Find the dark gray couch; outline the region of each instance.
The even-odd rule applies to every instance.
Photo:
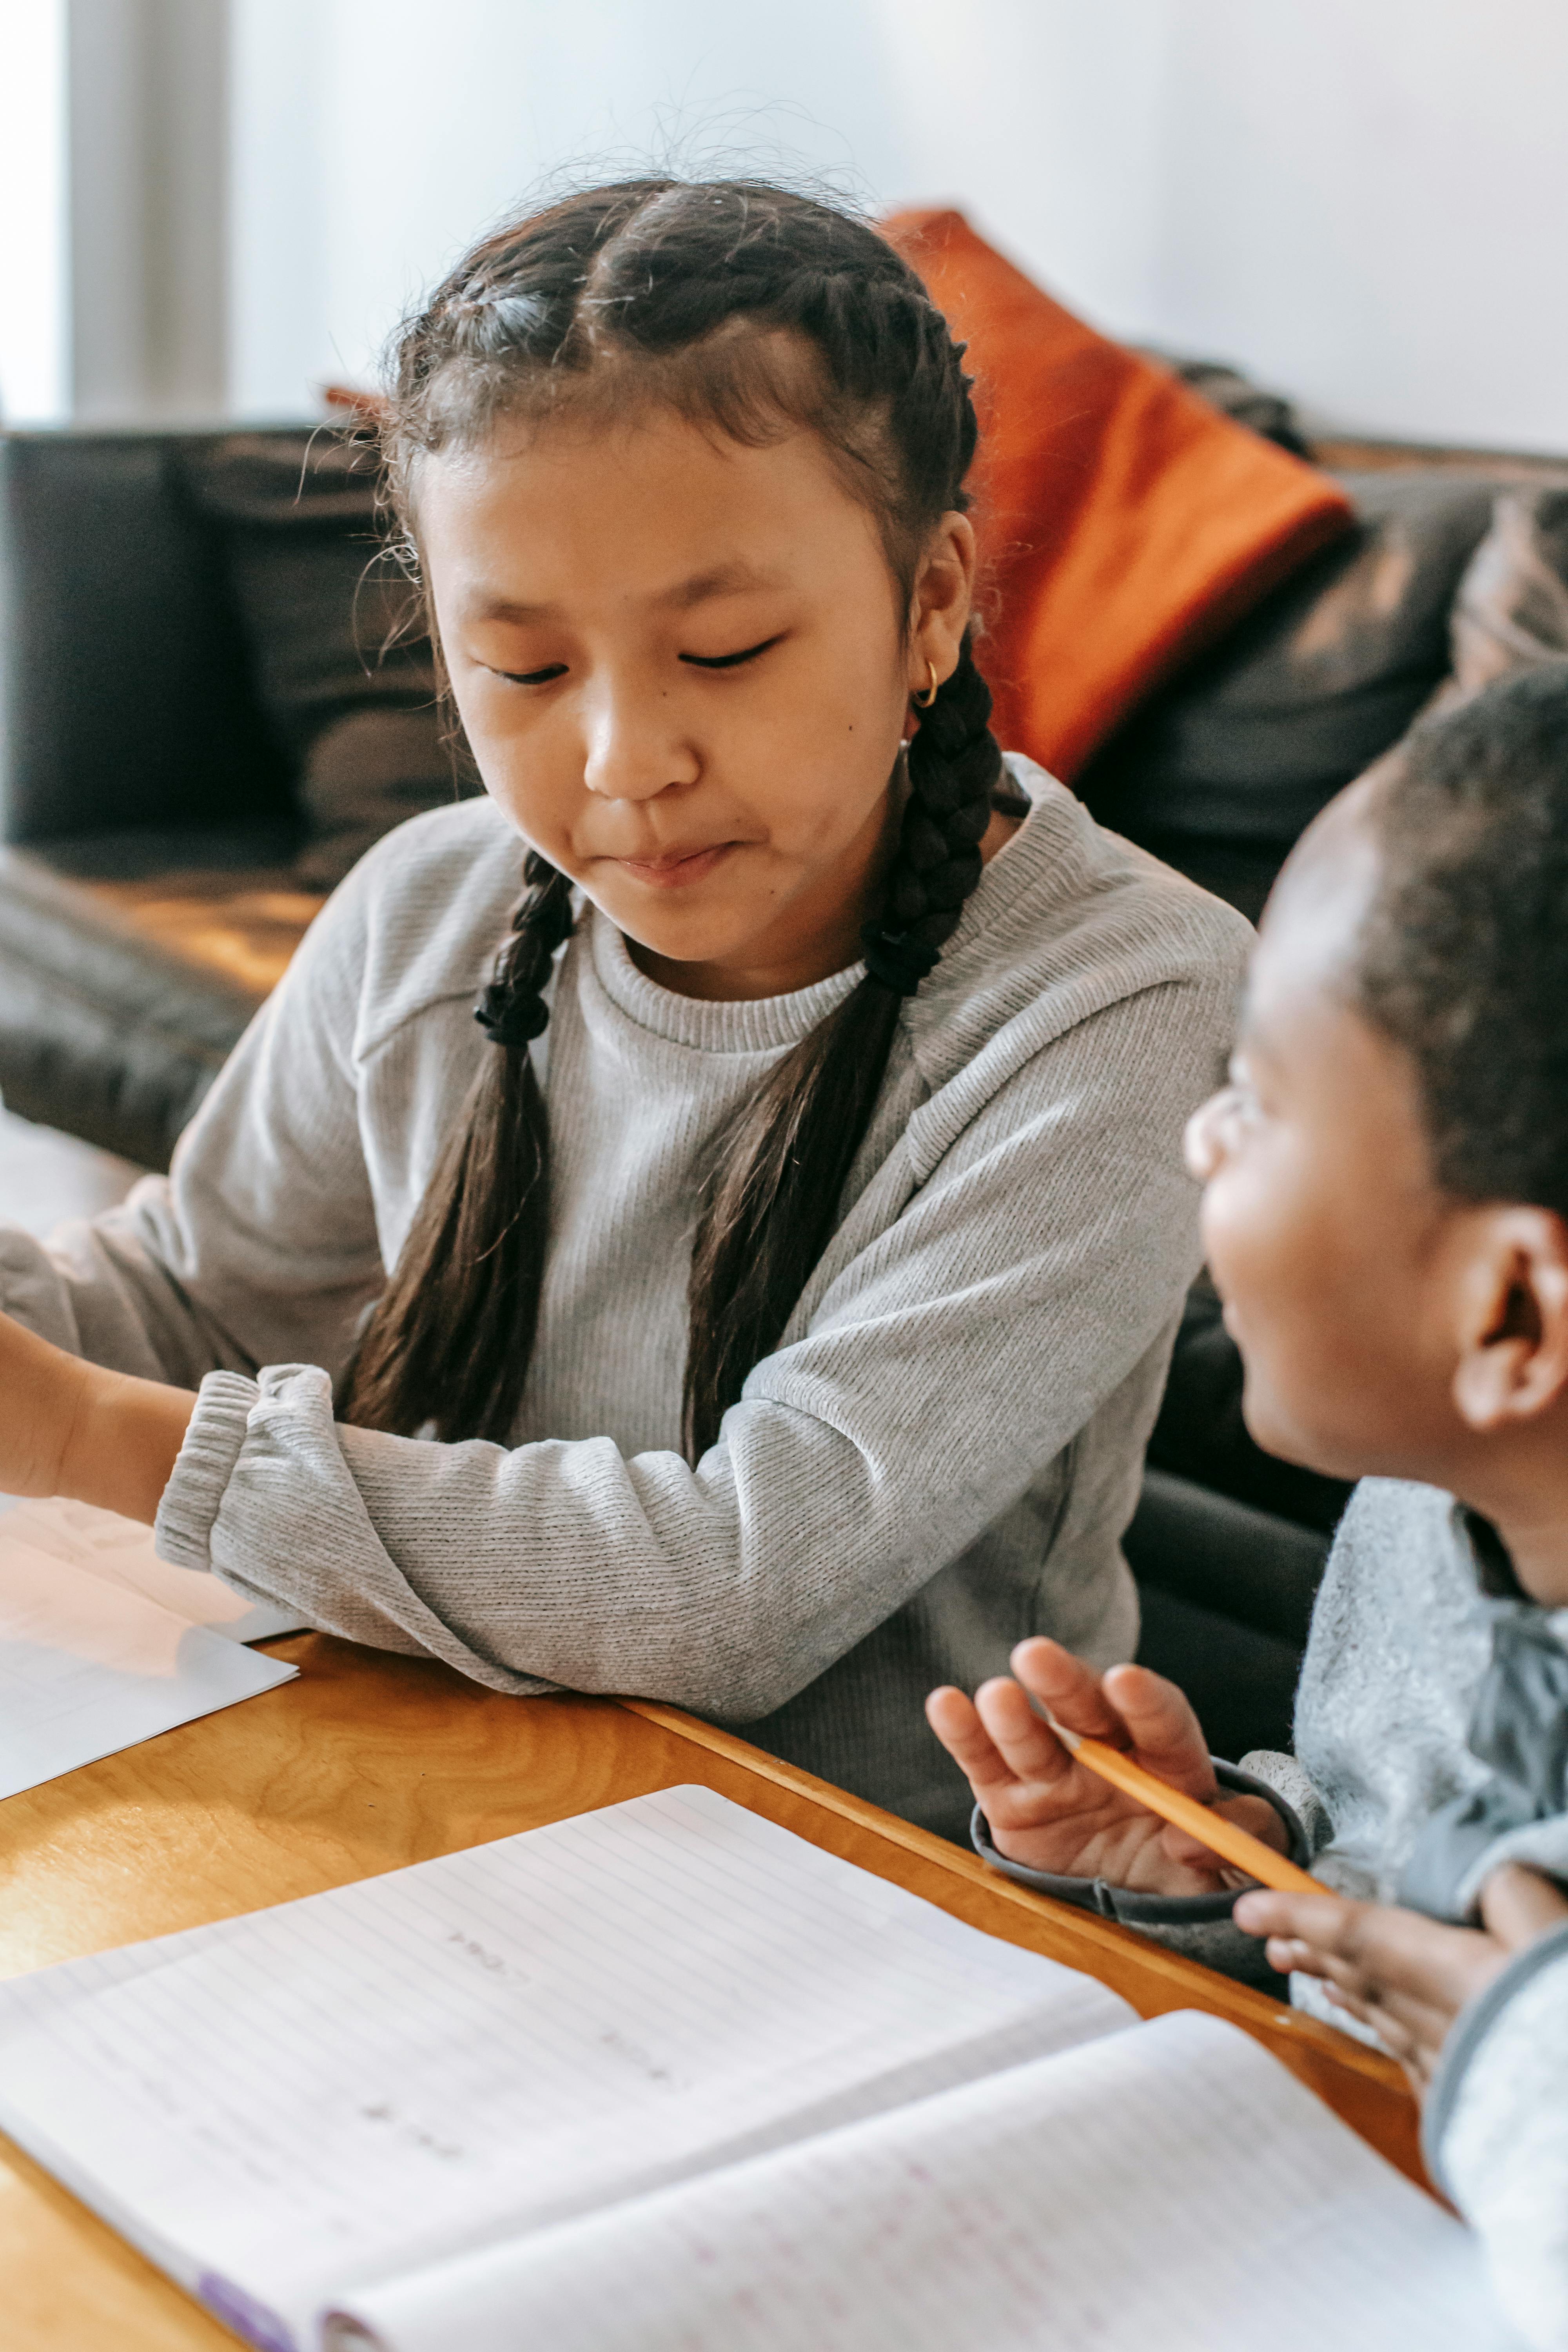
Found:
[[[214,947],[226,902],[290,887],[299,827],[290,775],[255,699],[251,664],[214,532],[184,496],[179,465],[188,436],[43,433],[0,436],[0,1083],[8,1107],[150,1167],[164,1167],[174,1141],[265,991]],[[169,902],[184,898],[193,910],[184,946]]]

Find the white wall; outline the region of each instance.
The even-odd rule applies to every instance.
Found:
[[[1337,422],[1388,434],[1558,450],[1568,446],[1568,15],[1563,0],[235,0],[237,278],[232,362],[236,400],[252,413],[295,407],[308,378],[365,373],[399,308],[543,170],[564,161],[636,162],[666,145],[827,170],[876,203],[956,197],[1041,278],[1115,332],[1235,358]]]
[[[1161,191],[1142,318],[1152,335],[1236,352],[1322,409],[1388,434],[1568,450],[1568,6],[1552,0],[1194,0],[1171,57],[1158,119]]]
[[[227,12],[223,0],[68,0],[70,414],[80,422],[204,421],[223,414],[227,397],[228,159]]]
[[[0,0],[5,25],[45,26],[62,11],[147,9],[227,26],[230,100],[226,192],[194,225],[188,202],[145,232],[167,243],[226,218],[221,268],[205,266],[215,305],[226,280],[226,398],[244,415],[300,414],[320,379],[364,376],[397,313],[487,222],[562,163],[633,168],[650,155],[826,173],[874,204],[954,198],[1055,290],[1115,332],[1237,359],[1331,420],[1375,432],[1500,446],[1568,450],[1568,5],[1563,0]],[[47,245],[47,177],[18,163],[0,114],[0,294],[18,281],[21,244]],[[0,401],[50,377],[47,300],[21,360],[12,304],[0,302]],[[130,373],[99,388],[97,413],[152,414],[157,393]],[[187,315],[188,378],[204,381],[196,320]],[[188,263],[149,282],[196,284]],[[198,124],[188,131],[202,170],[212,163]],[[32,226],[4,201],[15,181]]]
[[[1118,334],[1237,360],[1327,419],[1388,436],[1568,450],[1568,8],[1563,0],[888,0],[888,14],[918,30],[897,48],[910,143],[928,188],[957,188],[1016,254],[1058,292]]]
[[[0,45],[5,66],[0,76],[0,416],[51,416],[63,413],[68,403],[66,142],[67,36],[65,0],[0,0]]]
[[[227,398],[228,151],[226,0],[0,0],[0,413],[13,422],[205,419],[222,414]]]
[[[232,366],[237,400],[255,414],[296,404],[305,379],[365,373],[399,311],[458,254],[482,226],[562,163],[635,171],[673,145],[752,170],[775,160],[838,173],[864,194],[921,178],[901,129],[901,98],[888,54],[894,36],[875,0],[234,0],[236,295]]]

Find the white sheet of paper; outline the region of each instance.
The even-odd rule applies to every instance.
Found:
[[[36,1549],[15,1533],[19,1512],[0,1522],[0,1797],[9,1796],[294,1677],[296,1667],[249,1650],[164,1608],[132,1587]]]
[[[558,2352],[1523,2352],[1492,2300],[1478,2247],[1460,2225],[1385,2164],[1256,2043],[1221,2020],[1179,2012],[546,2231],[361,2291],[326,2336],[333,2349],[369,2342],[387,2352],[511,2352],[539,2345]]]
[[[304,1629],[306,1622],[290,1611],[249,1602],[211,1573],[173,1566],[157,1557],[150,1527],[96,1507],[62,1498],[6,1500],[6,1517],[0,1523],[0,1574],[7,1541],[15,1538],[41,1551],[143,1594],[192,1624],[205,1625],[234,1642],[250,1643]]]
[[[369,2279],[595,2206],[1124,2025],[1133,2012],[1094,1980],[986,1936],[699,1787],[658,1793],[273,1909],[0,1983],[0,2124],[157,2260],[227,2315],[244,2309],[260,2340],[310,2344],[323,2303]]]

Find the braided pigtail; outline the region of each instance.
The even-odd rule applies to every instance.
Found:
[[[547,1238],[549,1135],[546,1110],[529,1048],[548,1024],[543,990],[574,920],[568,879],[532,850],[524,863],[525,890],[475,1016],[498,1051],[487,1057],[428,1186],[390,1281],[369,1318],[342,1384],[339,1409],[344,1421],[408,1435],[430,1422],[439,1438],[481,1435],[502,1443],[515,1421],[536,1328]]]
[[[994,793],[1003,772],[1000,750],[988,729],[993,698],[973,661],[971,642],[965,635],[958,664],[922,714],[908,758],[910,789],[897,857],[889,876],[883,918],[866,926],[862,934],[868,975],[900,996],[911,993],[933,967],[983,870],[979,846],[990,822]]]
[[[731,1130],[706,1192],[693,1252],[689,1297],[690,1324],[683,1402],[683,1443],[693,1463],[715,1442],[724,1412],[738,1401],[748,1371],[774,1349],[837,1223],[840,1198],[880,1090],[904,996],[912,995],[934,967],[983,869],[979,845],[990,821],[1002,756],[988,726],[992,699],[965,638],[957,667],[921,714],[909,756],[909,790],[898,847],[888,877],[884,916],[864,928],[867,976],[836,1011],[774,1066]]]

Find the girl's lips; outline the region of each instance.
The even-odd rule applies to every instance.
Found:
[[[614,861],[625,873],[656,888],[668,889],[693,884],[710,873],[734,845],[726,843],[690,853],[652,860],[620,858]]]

